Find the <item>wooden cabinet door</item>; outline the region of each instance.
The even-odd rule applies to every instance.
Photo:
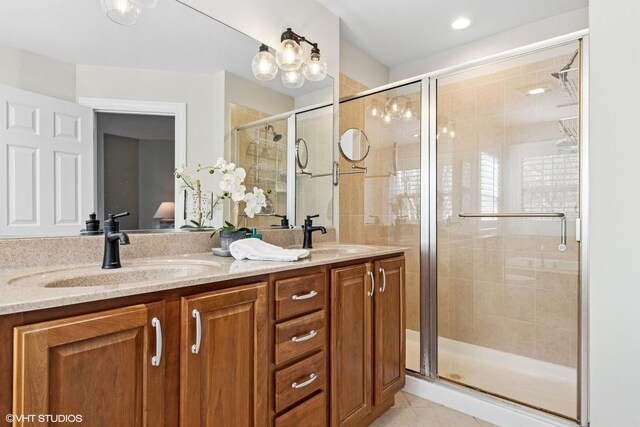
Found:
[[[374,404],[379,404],[395,395],[405,385],[405,282],[404,257],[400,257],[375,262],[374,266],[376,290],[374,301]]]
[[[152,365],[152,357],[156,355],[156,327],[152,327],[152,319],[157,318],[163,327],[164,303],[154,303],[134,306],[25,326],[15,327],[14,332],[14,393],[13,414],[48,414],[81,415],[83,425],[100,426],[162,426],[164,417],[164,378],[165,364],[162,357],[158,366]],[[49,425],[34,420],[22,425]]]
[[[268,423],[267,379],[269,363],[268,352],[267,283],[261,283],[225,290],[216,291],[182,298],[181,307],[181,356],[180,413],[181,425],[185,427],[202,426],[262,426]],[[198,343],[198,329],[201,337]]]
[[[361,264],[332,270],[331,350],[332,371],[331,378],[331,409],[333,426],[352,426],[368,415],[372,408],[372,298],[371,294],[372,284],[369,276],[370,264]]]

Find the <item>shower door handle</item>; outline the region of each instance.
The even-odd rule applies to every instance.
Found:
[[[561,231],[560,235],[561,241],[558,247],[558,251],[565,252],[567,248],[566,244],[567,228],[566,220],[567,222],[566,214],[563,212],[539,212],[541,213],[528,212],[492,213],[474,212],[470,213],[462,212],[458,214],[460,218],[561,218]]]

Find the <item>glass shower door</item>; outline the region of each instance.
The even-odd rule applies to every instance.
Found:
[[[576,220],[579,216],[579,44],[575,42],[437,79],[437,203],[438,377],[572,419],[577,419],[577,400],[579,264],[579,245],[576,241]]]

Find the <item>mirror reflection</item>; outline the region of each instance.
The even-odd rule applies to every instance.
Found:
[[[212,164],[229,152],[231,129],[251,121],[284,113],[302,107],[310,101],[333,102],[332,78],[320,82],[308,81],[299,89],[286,89],[280,80],[261,81],[254,78],[250,63],[261,43],[176,1],[161,1],[130,26],[117,25],[106,17],[99,1],[33,0],[27,8],[21,0],[6,0],[0,7],[0,96],[2,103],[0,141],[0,162],[7,171],[9,180],[0,182],[0,192],[9,196],[0,200],[0,236],[78,234],[93,211],[102,220],[111,211],[129,211],[133,214],[123,222],[122,229],[162,229],[179,227],[189,221],[185,216],[186,200],[179,182],[172,173],[186,164],[195,175],[198,164]],[[287,130],[274,125],[267,132],[273,143],[279,134],[287,152]],[[202,189],[217,191],[217,179],[201,173]],[[281,194],[285,205],[274,204],[273,212],[287,212],[286,188]],[[212,215],[208,225],[220,225],[223,217]],[[253,164],[239,164],[249,170]]]
[[[306,142],[303,138],[298,138],[296,142],[296,161],[299,168],[303,171],[307,167],[308,161],[308,148]]]
[[[349,128],[341,136],[338,144],[341,155],[347,160],[353,163],[358,163],[364,160],[368,155],[370,148],[368,137],[366,135],[362,130],[355,128]]]

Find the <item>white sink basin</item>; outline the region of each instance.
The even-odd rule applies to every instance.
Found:
[[[164,260],[162,261],[142,261],[124,262],[122,268],[102,270],[99,266],[69,268],[49,271],[17,277],[9,280],[9,285],[22,286],[38,286],[48,288],[59,288],[105,286],[155,283],[187,278],[215,272],[221,265],[212,261],[180,260]]]

